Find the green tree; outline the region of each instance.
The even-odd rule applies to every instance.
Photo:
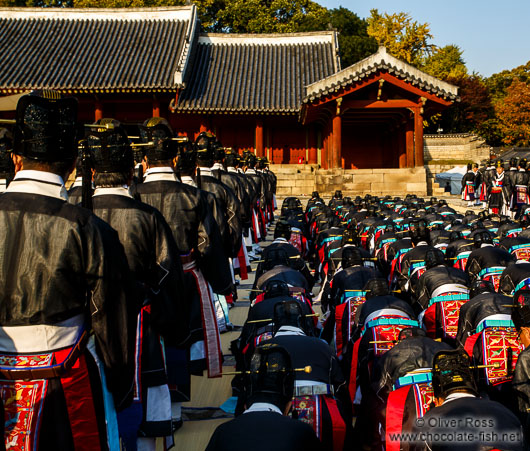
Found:
[[[495,102],[500,100],[506,96],[507,90],[514,80],[517,79],[525,83],[530,84],[530,61],[523,65],[522,65],[510,70],[505,70],[499,73],[493,75],[485,80],[486,84],[490,90],[490,91]]]
[[[494,110],[489,91],[481,77],[475,73],[470,76],[465,76],[457,78],[448,77],[446,81],[459,87],[459,92],[460,102],[456,102],[437,117],[435,121],[428,126],[427,133],[434,133],[440,127],[447,133],[477,132],[486,139],[489,132],[482,124],[494,118]]]
[[[514,79],[511,84],[506,90],[506,96],[495,104],[495,108],[499,124],[499,128],[503,136],[503,141],[506,145],[517,146],[530,146],[530,86],[519,79]]]
[[[73,7],[73,0],[0,0],[0,7]]]
[[[308,22],[323,22],[327,9],[310,0],[228,0],[222,9],[218,11],[218,27],[227,32],[240,33],[275,33],[296,32],[302,30]]]
[[[347,67],[377,51],[377,43],[374,38],[368,35],[367,30],[368,25],[365,19],[361,19],[357,14],[343,7],[327,10],[325,14],[314,17],[306,17],[298,31],[319,31],[328,29],[332,29],[338,31],[338,38],[340,55],[342,67]]]
[[[421,65],[421,61],[430,55],[435,47],[428,41],[434,37],[430,32],[430,26],[427,22],[422,24],[416,21],[413,21],[409,14],[402,12],[391,14],[385,13],[381,15],[377,9],[372,9],[370,17],[367,19],[368,25],[367,34],[373,37],[379,45],[384,45],[391,54],[409,63],[417,66]]]
[[[453,79],[459,79],[467,75],[467,70],[465,62],[463,58],[461,49],[455,45],[448,45],[444,47],[434,49],[432,55],[426,58],[422,61],[421,68],[423,71],[442,80]]]

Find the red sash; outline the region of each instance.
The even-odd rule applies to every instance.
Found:
[[[386,451],[400,451],[400,442],[397,438],[402,431],[406,400],[412,385],[409,385],[398,389],[390,393],[387,401],[386,414],[386,426],[385,430],[386,442]],[[390,440],[390,435],[394,436],[395,440]]]
[[[204,338],[205,353],[209,378],[220,377],[222,373],[222,355],[218,325],[213,303],[208,285],[201,272],[193,264],[190,266],[184,264],[184,272],[192,274],[195,280],[200,299]]]

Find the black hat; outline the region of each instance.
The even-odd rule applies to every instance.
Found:
[[[484,244],[493,244],[493,240],[490,233],[486,231],[482,232],[479,232],[474,234],[473,239],[474,246],[475,248],[479,248]]]
[[[282,326],[290,326],[297,327],[304,330],[305,326],[305,320],[300,303],[296,299],[280,302],[279,302],[274,305],[274,316],[273,314],[274,330],[275,334]]]
[[[195,170],[196,166],[197,153],[193,144],[188,141],[181,143],[178,147],[178,159],[176,167],[177,171],[187,172]]]
[[[280,402],[286,403],[292,398],[293,394],[295,377],[290,356],[287,350],[281,346],[274,344],[262,344],[256,348],[250,362],[250,373],[247,379],[247,405],[259,401],[265,402],[271,398],[279,397]]]
[[[519,330],[523,327],[530,327],[530,290],[520,290],[515,293],[513,298],[514,300],[512,312],[512,320],[517,330]]]
[[[64,97],[56,91],[35,91],[30,94],[22,96],[17,103],[16,116],[16,124],[14,130],[14,153],[29,159],[44,162],[72,161],[78,156],[77,141],[77,116],[78,104],[77,99],[70,97]]]
[[[523,159],[520,159],[518,163],[519,167],[523,169],[526,168],[527,164],[527,159],[525,158],[521,158]]]
[[[341,243],[342,245],[343,246],[347,244],[354,244],[357,238],[357,233],[355,229],[353,228],[347,228],[345,229],[344,229]]]
[[[284,266],[289,266],[289,259],[287,254],[285,250],[280,248],[276,248],[267,252],[263,266],[266,271],[267,271],[277,266],[283,265]]]
[[[166,161],[171,160],[177,156],[178,150],[178,143],[172,140],[173,136],[173,132],[169,124],[166,119],[159,117],[154,117],[145,121],[140,128],[140,134],[143,143],[153,143],[152,145],[146,146],[146,151],[145,153],[149,161]]]
[[[213,145],[213,159],[216,161],[220,161],[224,160],[225,156],[225,149],[222,145],[220,141],[216,140],[214,140]]]
[[[471,285],[469,294],[471,299],[483,293],[494,293],[495,289],[491,281],[479,279],[475,279]]]
[[[504,163],[502,159],[500,159],[495,162],[495,167],[497,168],[502,167],[500,168],[504,168]]]
[[[515,167],[517,166],[518,158],[516,157],[512,157],[509,162],[510,166],[511,167]]]
[[[257,158],[252,152],[248,151],[247,150],[245,155],[244,153],[244,162],[248,167],[253,168],[256,166],[257,162]]]
[[[279,219],[276,225],[274,232],[274,238],[276,238],[281,237],[286,239],[289,240],[291,236],[291,226],[288,221],[287,221],[283,219]]]
[[[456,350],[444,350],[439,352],[434,356],[432,374],[432,386],[435,397],[446,397],[453,392],[465,390],[475,395],[478,395],[476,386],[470,366],[470,359],[467,353],[461,348]]]
[[[197,137],[195,141],[195,146],[197,154],[197,159],[202,162],[209,166],[213,165],[214,149],[216,140],[213,134],[206,132],[201,132]]]
[[[238,165],[239,155],[238,153],[232,150],[225,152],[225,165],[228,167],[235,167]]]
[[[415,219],[409,222],[409,231],[412,242],[415,244],[419,243],[421,241],[428,241],[428,230],[426,221],[423,219]]]
[[[10,178],[14,173],[14,166],[13,162],[11,158],[11,153],[13,150],[12,135],[8,130],[4,128],[0,128],[0,178]]]
[[[363,291],[366,291],[366,299],[379,296],[384,296],[389,294],[389,289],[387,280],[383,278],[373,278],[368,281],[363,288]]]
[[[363,263],[361,251],[357,247],[351,246],[347,246],[342,249],[342,255],[341,264],[343,269],[345,269],[354,266],[362,266]]]
[[[333,197],[337,199],[341,199],[342,197],[342,191],[340,190],[336,190]]]
[[[92,160],[94,165],[94,169],[99,173],[109,173],[124,172],[134,167],[133,154],[128,137],[120,122],[114,119],[104,118],[97,121],[95,125],[101,125],[101,128],[91,128],[86,139],[86,144],[92,155]]]
[[[290,296],[289,288],[288,284],[283,281],[274,279],[267,282],[264,288],[265,299],[278,297],[283,296]]]
[[[425,265],[427,270],[440,265],[445,265],[445,255],[440,249],[434,248],[435,249],[430,249],[426,252],[425,257]]]

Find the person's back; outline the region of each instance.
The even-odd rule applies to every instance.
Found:
[[[250,450],[265,451],[275,450],[282,451],[315,451],[324,449],[310,426],[303,421],[291,419],[285,416],[290,409],[294,390],[294,372],[289,354],[283,347],[272,344],[259,345],[252,357],[249,370],[247,374],[245,391],[246,397],[245,403],[247,407],[244,413],[232,420],[217,427],[206,449],[208,451],[246,451]]]
[[[129,292],[130,276],[126,258],[116,232],[88,210],[67,203],[63,180],[73,168],[77,152],[75,136],[75,107],[70,100],[45,95],[23,96],[17,107],[17,127],[24,127],[24,135],[17,133],[15,141],[15,159],[16,178],[0,198],[0,224],[4,232],[0,244],[0,306],[1,328],[0,354],[10,357],[11,362],[2,369],[1,391],[5,406],[5,417],[14,419],[6,427],[6,439],[13,446],[23,446],[23,442],[40,449],[72,449],[84,445],[97,450],[107,442],[107,428],[113,427],[112,416],[105,422],[100,421],[105,416],[102,392],[110,391],[114,399],[114,406],[105,401],[105,408],[122,410],[132,399],[135,324],[138,309]],[[13,404],[15,394],[24,405],[25,412],[35,417],[35,422],[23,423],[19,402]],[[100,377],[98,367],[105,372],[106,384]],[[7,366],[16,365],[18,373],[11,373]],[[12,358],[16,354],[24,354],[24,359]],[[17,378],[24,379],[22,393],[20,383]],[[38,112],[39,124],[33,121]]]
[[[266,410],[258,410],[250,409],[238,417],[219,426],[211,438],[205,451],[272,451],[314,451],[323,449],[310,426],[300,421],[283,416],[280,412],[266,406]]]

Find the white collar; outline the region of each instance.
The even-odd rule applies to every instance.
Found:
[[[214,163],[214,165],[209,169],[214,170],[219,170],[223,171],[225,170],[223,165],[220,163]]]
[[[273,243],[286,243],[289,241],[283,237],[276,237],[278,238],[274,239]]]
[[[115,187],[109,188],[111,187],[102,188],[104,187],[98,188],[96,188],[95,193],[94,191],[93,197],[104,195],[117,195],[132,198],[132,197],[129,191],[129,187],[126,185],[124,185],[120,187]]]
[[[282,415],[281,411],[278,407],[273,404],[262,402],[256,402],[258,403],[254,403],[246,410],[242,413],[261,412],[273,412]]]
[[[289,326],[285,325],[280,327],[280,328],[275,335],[275,337],[282,336],[292,336],[294,335],[303,336],[307,335],[300,328],[293,326]]]
[[[59,175],[44,171],[28,170],[22,170],[17,172],[14,179],[7,188],[5,192],[25,193],[41,195],[60,199],[64,200],[68,200],[67,192],[63,180]]]
[[[210,168],[203,167],[199,167],[198,170],[200,171],[200,175],[203,176],[213,176],[213,175]]]
[[[144,183],[159,181],[177,181],[174,171],[171,167],[153,167],[155,168],[150,168],[145,172],[144,177]]]
[[[453,401],[457,399],[473,397],[473,398],[477,397],[475,395],[468,393],[464,393],[456,392],[458,393],[453,393],[446,397],[446,398],[442,404],[443,405],[444,405],[449,402]]]
[[[82,181],[83,179],[80,175],[78,178],[77,176],[72,186],[72,188],[78,187],[82,187]]]
[[[227,171],[232,173],[236,173],[239,171],[234,167],[227,167]]]
[[[187,185],[194,186],[192,187],[197,187],[197,185],[193,178],[190,176],[181,176],[181,182]]]
[[[256,174],[256,171],[253,169],[249,168],[244,172],[247,173],[252,174]]]
[[[7,180],[5,179],[0,179],[0,193],[4,192],[6,190],[7,184]]]

